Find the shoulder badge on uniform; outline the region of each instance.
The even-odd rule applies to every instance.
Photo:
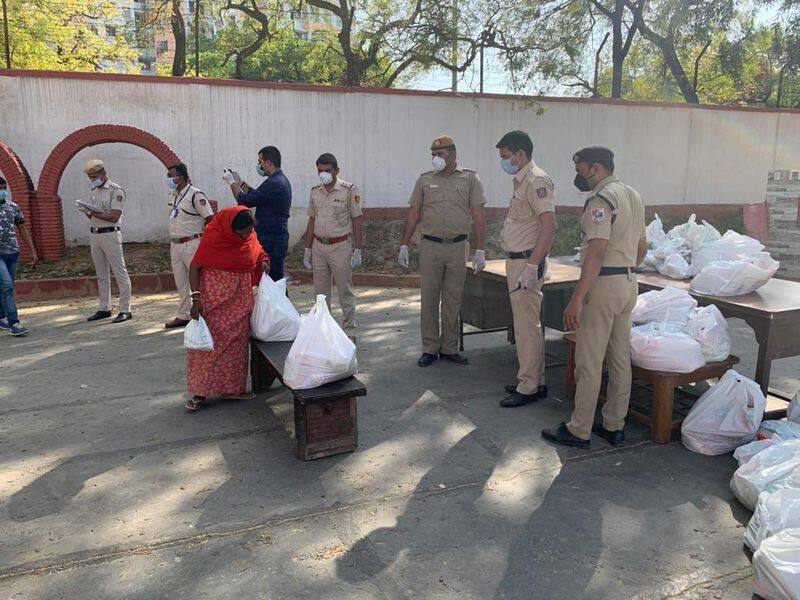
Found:
[[[548,189],[545,187],[539,187],[537,190],[537,196],[540,198],[546,198],[548,194]]]
[[[605,213],[604,208],[591,208],[591,215],[592,221],[598,222],[602,222],[605,217]]]
[[[199,199],[199,201],[201,205],[205,205],[206,204],[206,200],[204,196],[201,196]]]
[[[355,194],[353,199],[355,204],[359,204],[360,202],[360,196],[359,194]]]

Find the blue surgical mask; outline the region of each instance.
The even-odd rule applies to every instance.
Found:
[[[171,177],[167,177],[166,182],[168,188],[172,190],[176,190],[179,184]]]
[[[503,171],[510,175],[516,175],[519,171],[520,167],[512,164],[510,158],[501,158],[501,167]]]
[[[6,189],[2,189],[4,190],[0,190],[0,203],[4,203],[8,198],[8,190]]]
[[[260,162],[257,165],[257,172],[260,176],[265,177],[267,177],[267,173],[264,170]]]
[[[90,189],[94,189],[102,186],[104,181],[100,178],[95,178],[97,179],[92,180],[90,184]]]

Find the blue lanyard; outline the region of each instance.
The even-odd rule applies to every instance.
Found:
[[[178,207],[187,194],[192,184],[187,184],[187,185],[183,193],[179,198],[176,196],[173,203],[171,214],[171,218],[175,219],[178,215]]]

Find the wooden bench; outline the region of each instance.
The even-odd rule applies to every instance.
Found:
[[[667,443],[671,440],[672,430],[680,428],[683,418],[674,418],[674,402],[676,388],[719,377],[740,361],[738,357],[731,355],[726,360],[718,362],[707,363],[702,367],[690,373],[677,373],[654,371],[638,367],[632,365],[632,379],[644,381],[652,385],[652,413],[647,414],[634,408],[629,408],[629,416],[636,421],[650,427],[650,438],[659,443]],[[575,364],[575,332],[568,332],[563,336],[567,346],[567,363],[565,375],[565,383],[567,394],[570,398],[574,398],[576,385],[574,376]]]
[[[367,395],[366,387],[355,377],[348,378],[311,389],[297,390],[289,388],[294,397],[295,455],[302,460],[311,460],[354,451],[358,444],[357,421],[357,397]],[[252,389],[254,393],[265,391],[271,387],[276,378],[283,384],[283,371],[286,357],[293,342],[265,342],[251,338],[251,369]]]

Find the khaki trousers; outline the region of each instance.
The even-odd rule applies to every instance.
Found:
[[[454,354],[458,352],[458,343],[459,335],[458,322],[466,273],[466,264],[468,245],[467,241],[444,245],[422,238],[420,248],[421,307],[421,327],[422,349],[424,353],[435,354]],[[441,335],[440,332],[440,313],[441,315]]]
[[[540,385],[545,385],[544,334],[541,325],[540,314],[542,298],[541,283],[533,288],[513,291],[517,286],[519,277],[527,263],[527,259],[506,259],[506,267],[508,288],[510,293],[509,297],[513,314],[514,334],[519,365],[517,392],[524,394],[534,394]]]
[[[585,301],[576,335],[575,376],[576,383],[575,406],[567,428],[574,436],[589,440],[601,385],[603,362],[605,358],[608,372],[607,400],[603,407],[603,427],[611,431],[622,430],[628,409],[631,389],[630,338],[631,334],[631,312],[637,300],[638,288],[636,275],[623,275],[599,276]]]
[[[354,288],[352,282],[352,269],[351,265],[352,249],[349,241],[343,241],[336,244],[323,244],[315,239],[312,246],[312,269],[315,294],[324,294],[330,311],[332,279],[336,286],[339,301],[343,316],[342,328],[348,337],[355,338],[356,330],[356,310]]]
[[[170,248],[170,253],[172,270],[177,290],[179,294],[179,305],[177,314],[177,318],[183,320],[189,320],[191,308],[191,293],[189,277],[190,268],[192,260],[201,240],[197,238],[184,243],[171,243]]]
[[[111,303],[111,282],[110,273],[113,272],[119,289],[119,312],[130,312],[131,306],[131,284],[124,260],[121,231],[90,234],[90,245],[91,255],[98,280],[99,304],[99,311],[110,311]]]

